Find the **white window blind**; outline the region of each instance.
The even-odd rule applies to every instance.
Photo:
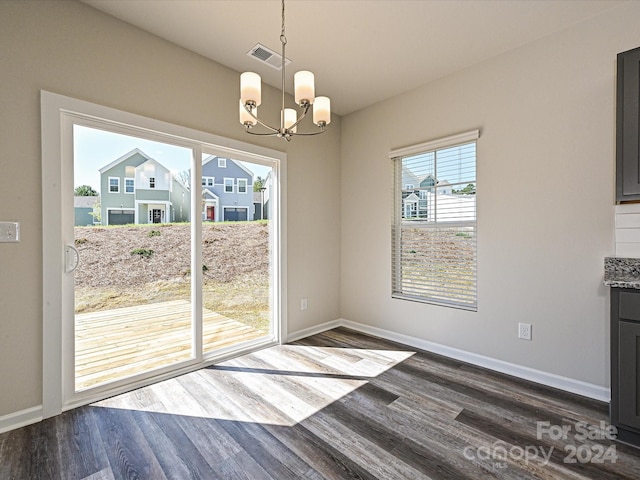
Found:
[[[477,310],[477,293],[476,188],[476,142],[480,131],[474,131],[393,151],[389,153],[394,165],[394,201],[392,231],[392,297],[450,306],[471,310]]]

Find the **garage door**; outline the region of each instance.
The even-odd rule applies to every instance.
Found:
[[[224,208],[224,221],[247,221],[248,210],[247,208]]]
[[[110,210],[108,214],[108,225],[115,225],[134,224],[134,210]]]

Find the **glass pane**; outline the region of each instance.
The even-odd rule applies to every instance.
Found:
[[[396,258],[400,274],[393,286],[396,292],[411,296],[422,297],[441,302],[448,301],[464,305],[475,306],[476,288],[476,225],[458,226],[438,226],[428,227],[424,226],[406,227],[402,228],[402,244]]]
[[[476,309],[476,157],[476,142],[400,158],[395,171],[395,206],[392,236],[393,294],[405,298],[472,309]]]
[[[202,191],[203,306],[203,349],[205,354],[241,343],[270,335],[272,328],[271,294],[272,290],[272,272],[269,212],[271,185],[271,167],[205,154],[202,159],[202,176],[212,181]],[[236,184],[238,189],[228,188]]]
[[[475,182],[457,190],[453,186],[437,187],[434,202],[437,210],[435,219],[439,222],[467,222],[476,220],[476,205]]]
[[[76,391],[151,371],[193,358],[192,344],[191,271],[190,189],[189,182],[193,150],[86,127],[74,125],[74,216],[75,246],[79,252],[80,262],[75,272],[75,385]]]

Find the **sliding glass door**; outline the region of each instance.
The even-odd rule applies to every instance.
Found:
[[[190,272],[192,267],[191,196],[190,174],[194,157],[193,149],[115,132],[73,124],[74,148],[73,154],[74,178],[73,227],[73,260],[78,263],[73,272],[74,322],[75,391],[129,378],[195,359],[194,318],[191,300],[193,284]]]
[[[43,93],[43,153],[51,164],[43,164],[43,206],[48,206],[42,228],[48,241],[44,247],[45,316],[44,359],[45,372],[43,409],[45,418],[72,407],[171,376],[279,340],[281,279],[279,181],[281,158],[246,150],[217,145],[217,137],[56,95]],[[60,188],[49,182],[52,175],[61,179]],[[77,109],[60,108],[66,104]]]

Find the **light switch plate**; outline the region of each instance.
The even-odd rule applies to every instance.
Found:
[[[20,242],[20,226],[19,222],[0,222],[0,243]]]

